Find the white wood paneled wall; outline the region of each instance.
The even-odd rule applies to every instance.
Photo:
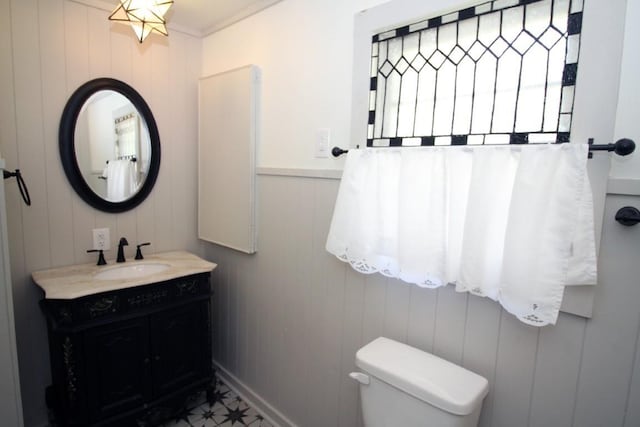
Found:
[[[93,261],[94,257],[84,252],[92,246],[92,228],[110,227],[113,247],[121,236],[126,236],[130,243],[126,253],[132,258],[137,242],[151,241],[150,253],[174,249],[199,250],[196,229],[197,84],[201,59],[201,40],[172,31],[168,39],[152,36],[142,45],[137,42],[130,27],[107,21],[109,12],[66,0],[0,0],[0,151],[10,169],[21,168],[29,188],[33,204],[30,208],[23,205],[14,182],[7,181],[7,205],[18,346],[26,426],[43,425],[46,421],[44,390],[50,379],[45,321],[37,305],[41,295],[29,277],[32,271],[52,267]],[[89,207],[72,190],[63,172],[58,153],[58,127],[62,110],[69,96],[81,84],[96,77],[111,77],[122,80],[133,86],[145,99],[153,112],[159,128],[162,150],[160,173],[150,197],[136,209],[122,214],[106,214]],[[106,258],[116,258],[113,248]]]
[[[338,186],[338,180],[259,175],[258,180],[259,210],[259,252],[252,256],[207,244],[206,256],[220,265],[214,273],[214,356],[218,364],[232,375],[259,405],[264,403],[294,424],[302,426],[360,426],[357,385],[346,375],[354,369],[355,350],[381,334],[433,353],[485,376],[490,381],[490,392],[484,402],[480,425],[484,427],[640,426],[640,354],[637,343],[640,323],[640,262],[640,229],[622,227],[612,219],[619,206],[640,203],[639,197],[608,196],[600,260],[600,278],[592,320],[561,313],[557,325],[539,329],[522,323],[488,299],[457,293],[450,287],[435,290],[423,289],[381,276],[359,274],[323,250]]]

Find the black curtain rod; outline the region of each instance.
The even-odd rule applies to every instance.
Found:
[[[592,158],[592,151],[607,151],[612,152],[612,151],[621,156],[625,156],[634,152],[635,148],[635,143],[632,139],[624,138],[620,139],[614,143],[596,145],[593,138],[588,139],[589,147],[589,158]],[[332,150],[331,152],[334,157],[339,157],[340,155],[348,153],[348,151],[336,146]],[[379,147],[383,149],[387,147]]]

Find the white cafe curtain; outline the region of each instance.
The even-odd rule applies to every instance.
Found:
[[[379,273],[424,287],[437,287],[452,283],[459,292],[466,291],[495,300],[525,323],[538,326],[556,323],[565,285],[596,284],[596,261],[592,196],[586,168],[588,144],[501,145],[499,146],[374,148],[349,150],[326,245],[327,250],[362,273]]]

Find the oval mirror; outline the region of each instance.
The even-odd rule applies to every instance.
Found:
[[[160,164],[160,143],[158,130],[151,111],[144,99],[130,86],[121,81],[109,78],[98,78],[82,85],[72,94],[63,111],[59,132],[59,149],[65,173],[75,191],[89,205],[106,212],[122,212],[136,207],[148,196],[156,181]]]

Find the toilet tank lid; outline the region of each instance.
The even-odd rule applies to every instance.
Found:
[[[488,392],[488,382],[485,378],[466,369],[433,355],[412,347],[384,337],[379,337],[356,352],[356,365],[371,375],[421,400],[450,413],[458,415],[467,415],[473,412],[481,403]]]

